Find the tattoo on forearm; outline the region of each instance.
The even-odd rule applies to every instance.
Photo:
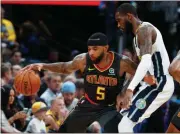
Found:
[[[62,62],[49,64],[45,64],[43,68],[43,69],[52,71],[53,72],[68,74],[73,73],[71,72],[75,71],[79,69],[81,69],[81,68],[85,63],[85,54],[83,54],[76,56],[72,61],[66,62]]]

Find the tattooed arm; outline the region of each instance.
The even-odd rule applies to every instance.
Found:
[[[137,34],[138,40],[138,44],[140,49],[141,59],[141,60],[138,66],[135,74],[128,88],[129,90],[133,91],[139,83],[140,83],[147,73],[152,64],[151,57],[153,41],[154,40],[153,37],[156,36],[156,32],[154,28],[150,25],[146,25],[146,26],[141,27],[138,32]]]
[[[121,60],[120,63],[120,76],[122,76],[125,72],[131,75],[132,77],[134,75],[137,67],[137,64],[131,60],[131,59],[126,56],[123,55]]]
[[[136,87],[143,79],[146,75],[148,71],[151,66],[152,61],[151,60],[152,46],[153,38],[152,40],[153,35],[152,35],[154,31],[153,27],[151,26],[146,25],[146,26],[140,28],[137,34],[138,38],[138,42],[140,50],[141,56],[141,60],[138,66],[132,63],[132,61],[126,59],[122,60],[124,65],[123,65],[126,72],[130,73],[132,76],[134,73],[134,76],[127,89],[125,93],[126,94],[122,96],[124,97],[119,97],[118,102],[118,103],[121,107],[122,108],[129,108],[129,107],[131,104],[131,100],[133,95],[133,91]],[[155,81],[151,82],[154,83],[154,82]],[[121,102],[121,106],[120,104]]]
[[[40,71],[42,69],[47,70],[58,73],[69,74],[77,70],[81,70],[83,72],[86,62],[86,53],[82,53],[84,54],[77,55],[72,61],[66,62],[50,63],[51,64],[40,63],[28,65],[27,67],[23,68],[23,70],[27,70],[30,69],[34,70],[38,70]]]

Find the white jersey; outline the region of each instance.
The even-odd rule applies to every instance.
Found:
[[[169,57],[167,53],[167,51],[164,44],[162,36],[159,30],[154,26],[150,23],[146,22],[143,22],[141,25],[141,26],[150,25],[154,27],[155,29],[157,34],[155,42],[152,46],[152,54],[151,52],[152,56],[152,65],[150,69],[147,71],[149,71],[152,76],[153,74],[156,78],[158,77],[169,74],[168,69],[170,64]],[[138,57],[140,58],[140,50],[138,46],[138,42],[137,41],[138,39],[137,34],[134,38],[134,46]]]

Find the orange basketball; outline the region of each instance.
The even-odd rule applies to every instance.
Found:
[[[34,71],[30,70],[26,71],[28,70],[21,72],[20,72],[17,74],[14,80],[14,87],[16,91],[26,96],[29,96],[34,94],[38,92],[40,87],[40,78]]]

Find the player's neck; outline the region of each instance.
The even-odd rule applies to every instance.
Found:
[[[111,53],[107,52],[108,53],[105,53],[103,58],[100,62],[100,63],[97,64],[100,68],[104,68],[105,66],[109,65],[111,61],[111,56],[110,58]]]
[[[139,27],[142,23],[142,21],[138,18],[134,18],[134,20],[132,22],[133,28],[133,32],[135,36],[137,32],[139,28]]]

